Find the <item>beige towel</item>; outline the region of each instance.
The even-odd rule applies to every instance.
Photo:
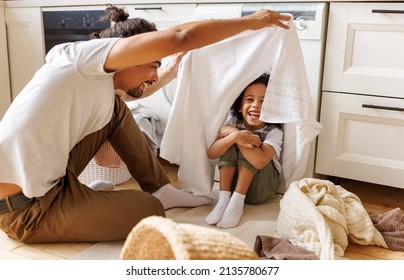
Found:
[[[334,185],[331,181],[308,178],[293,182],[288,189],[280,203],[280,213],[277,220],[276,229],[276,234],[289,241],[293,244],[314,252],[321,259],[339,259],[343,257],[346,248],[348,244],[348,239],[355,243],[362,245],[377,245],[386,248],[388,247],[381,234],[375,227],[360,200],[356,195],[347,191],[338,185]]]

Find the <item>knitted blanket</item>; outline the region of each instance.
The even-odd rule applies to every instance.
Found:
[[[276,234],[280,237],[288,240],[291,244],[302,247],[315,253],[319,259],[331,260],[343,258],[345,250],[348,245],[348,240],[361,245],[376,245],[388,248],[380,232],[375,228],[369,215],[356,195],[347,191],[340,186],[326,180],[307,178],[292,183],[284,195],[280,203],[280,212],[277,220],[276,229]]]

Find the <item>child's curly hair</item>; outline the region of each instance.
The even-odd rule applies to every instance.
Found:
[[[237,118],[238,121],[241,122],[243,121],[243,116],[241,112],[240,111],[241,106],[243,97],[244,94],[246,89],[251,85],[256,84],[264,84],[266,87],[268,84],[270,75],[265,73],[263,74],[248,85],[241,93],[237,98],[233,104],[230,110],[231,115]]]

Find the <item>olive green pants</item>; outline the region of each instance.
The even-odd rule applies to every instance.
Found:
[[[47,193],[42,197],[36,198],[34,202],[18,208],[11,212],[0,214],[0,227],[6,234],[15,239],[28,243],[51,242],[70,242],[103,241],[125,239],[130,231],[141,219],[153,215],[166,216],[161,202],[150,194],[169,182],[165,172],[124,102],[116,97],[113,116],[110,122],[102,129],[87,136],[74,147],[70,153],[65,176]],[[136,179],[143,191],[130,190],[108,191],[95,191],[80,183],[78,177],[101,146],[107,139],[125,163],[132,176]]]
[[[273,161],[270,161],[268,165],[263,168],[258,170],[247,161],[242,154],[236,145],[233,145],[220,159],[218,163],[218,167],[225,166],[231,166],[235,167],[242,166],[246,168],[251,171],[254,175],[253,179],[249,187],[245,198],[245,202],[249,204],[260,204],[265,202],[269,200],[274,197],[276,193],[280,183],[279,173],[274,166]],[[232,182],[231,191],[234,192],[236,185],[238,176],[236,172]]]

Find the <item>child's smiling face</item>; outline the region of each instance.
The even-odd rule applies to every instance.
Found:
[[[263,128],[265,125],[264,121],[259,120],[262,106],[264,100],[266,89],[266,85],[260,83],[256,83],[258,84],[253,84],[249,86],[245,89],[240,110],[243,116],[244,124],[248,130],[255,130]]]

